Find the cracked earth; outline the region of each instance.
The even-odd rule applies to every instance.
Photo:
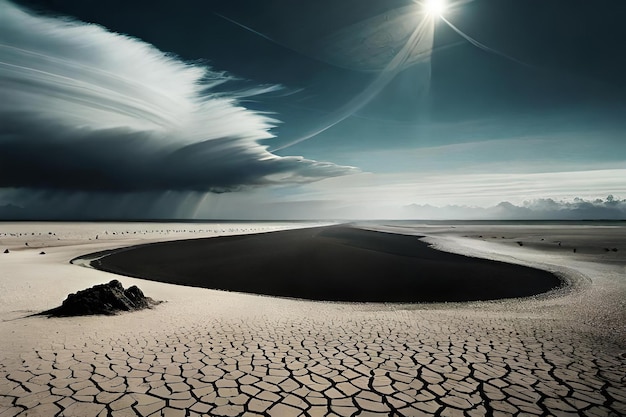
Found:
[[[15,369],[0,369],[3,415],[130,416],[264,415],[268,416],[387,415],[408,416],[431,415],[451,416],[558,415],[617,416],[626,414],[626,380],[623,359],[597,352],[593,343],[569,340],[560,333],[520,325],[514,333],[498,319],[442,316],[438,313],[407,312],[397,319],[394,314],[366,314],[358,320],[337,320],[332,322],[312,319],[261,323],[209,321],[204,325],[172,330],[168,333],[131,335],[107,340],[87,339],[83,346],[53,345],[20,355],[22,365]]]
[[[321,303],[172,286],[122,278],[124,285],[139,284],[148,295],[169,301],[151,310],[111,317],[85,317],[69,319],[30,317],[9,308],[3,315],[0,372],[0,416],[240,416],[502,416],[551,415],[626,416],[626,346],[621,336],[607,337],[606,330],[585,321],[571,311],[571,305],[603,298],[603,292],[583,298],[584,292],[518,301],[421,305]],[[55,267],[43,261],[40,271],[68,272],[70,282],[84,275],[95,281],[112,275],[69,265]],[[60,251],[59,259],[64,259],[71,253]]]

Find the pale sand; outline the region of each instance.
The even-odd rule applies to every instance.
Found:
[[[395,232],[426,234],[437,246],[455,252],[535,266],[564,274],[573,284],[573,289],[528,299],[471,303],[410,305],[325,303],[267,297],[184,287],[122,277],[69,264],[68,260],[86,253],[155,240],[228,233],[225,228],[206,225],[172,226],[172,230],[202,228],[207,232],[174,232],[137,237],[133,233],[150,227],[129,224],[111,225],[33,224],[0,224],[0,232],[31,233],[27,236],[0,236],[0,415],[84,416],[285,415],[508,415],[520,413],[547,415],[626,415],[626,279],[626,237],[625,228],[517,227],[474,226],[449,228],[409,225]],[[110,317],[50,318],[25,316],[58,305],[67,294],[118,277],[124,286],[137,285],[150,297],[168,301],[154,309]],[[542,243],[566,238],[583,250],[559,249]],[[93,241],[95,230],[132,231]],[[263,225],[233,227],[231,233],[250,232]],[[609,244],[619,252],[594,251]],[[46,255],[39,255],[43,243]],[[1,254],[7,246],[12,253]]]

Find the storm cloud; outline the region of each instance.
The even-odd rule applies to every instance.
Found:
[[[53,190],[65,192],[162,192],[166,191],[223,192],[271,184],[304,183],[355,172],[354,168],[292,156],[281,157],[268,151],[267,141],[273,137],[271,130],[278,122],[270,116],[244,108],[240,103],[242,98],[277,90],[277,86],[262,86],[225,94],[232,76],[212,70],[204,64],[184,62],[137,39],[109,32],[105,28],[68,19],[36,15],[5,0],[0,0],[0,88],[3,98],[0,102],[0,188],[13,189]]]

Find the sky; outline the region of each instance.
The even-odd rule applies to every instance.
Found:
[[[216,219],[626,219],[626,56],[622,53],[626,34],[626,2],[617,0],[449,0],[432,12],[430,0],[271,0],[182,0],[178,1],[0,0],[0,197],[0,218],[119,219],[169,218]]]

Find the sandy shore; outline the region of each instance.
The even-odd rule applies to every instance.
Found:
[[[626,281],[626,237],[625,228],[519,227],[487,226],[365,225],[381,230],[428,236],[429,242],[453,252],[540,268],[560,274],[571,282],[571,290],[540,297],[464,303],[403,304],[357,303],[325,303],[202,289],[122,277],[123,286],[139,285],[149,297],[168,301],[152,310],[114,316],[52,319],[27,315],[58,305],[67,294],[114,278],[113,274],[68,264],[69,260],[86,253],[159,240],[219,235],[223,229],[206,225],[203,232],[183,232],[149,236],[132,234],[146,228],[112,224],[104,242],[100,225],[0,224],[0,249],[10,248],[0,259],[0,416],[27,415],[99,416],[254,415],[276,416],[371,415],[626,415]],[[248,225],[246,232],[263,231]]]

